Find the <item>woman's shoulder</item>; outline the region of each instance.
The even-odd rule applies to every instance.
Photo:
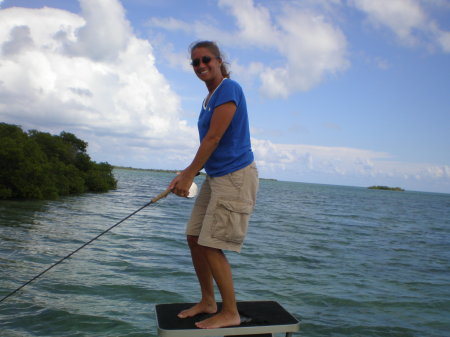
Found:
[[[224,78],[223,83],[221,84],[228,86],[236,86],[240,87],[240,85],[237,81],[230,78]]]
[[[222,83],[222,87],[225,89],[229,90],[233,90],[242,91],[242,88],[238,82],[229,78],[225,78]]]

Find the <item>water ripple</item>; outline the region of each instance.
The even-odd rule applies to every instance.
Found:
[[[239,300],[276,300],[301,320],[301,335],[314,337],[323,336],[387,336],[442,337],[450,331],[450,205],[450,195],[410,192],[396,193],[358,188],[268,181],[262,180],[257,204],[242,253],[228,255],[233,268],[236,293]],[[198,300],[199,291],[185,240],[184,227],[194,201],[171,196],[143,210],[43,276],[0,305],[1,337],[32,336],[156,336],[154,304],[191,301]],[[137,209],[163,190],[172,178],[172,174],[117,170],[118,190],[104,194],[88,194],[52,201],[30,202],[0,201],[0,295],[4,295]]]

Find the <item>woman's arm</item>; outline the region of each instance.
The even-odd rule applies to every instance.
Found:
[[[227,102],[215,108],[211,120],[209,130],[203,139],[191,164],[176,177],[172,181],[169,186],[173,193],[185,197],[188,195],[189,189],[197,173],[202,169],[209,158],[217,147],[222,137],[229,126],[234,116],[236,110],[236,106],[234,102]]]

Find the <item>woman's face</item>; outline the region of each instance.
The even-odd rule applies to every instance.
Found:
[[[222,61],[216,57],[208,48],[200,47],[193,49],[191,54],[192,64],[194,70],[199,79],[205,82],[208,82],[216,80],[222,80],[223,77],[220,69]]]

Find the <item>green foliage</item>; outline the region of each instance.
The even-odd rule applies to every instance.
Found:
[[[399,187],[395,187],[381,186],[371,186],[367,188],[369,189],[382,190],[399,191],[403,191],[405,190]]]
[[[4,123],[0,123],[0,199],[52,199],[60,196],[88,192],[104,192],[116,188],[117,182],[112,173],[113,167],[107,163],[94,163],[86,152],[88,144],[71,133],[63,132],[58,136],[31,129],[27,134],[18,126]]]

